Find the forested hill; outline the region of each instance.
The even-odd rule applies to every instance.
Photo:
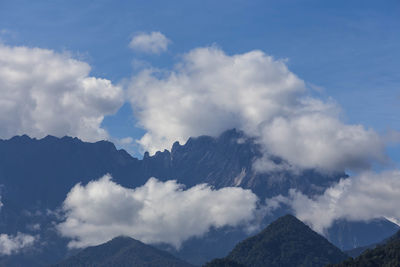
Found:
[[[231,251],[225,259],[220,259],[210,262],[207,267],[227,266],[226,263],[230,261],[246,266],[259,267],[267,266],[271,267],[286,266],[306,266],[311,267],[316,266],[323,266],[330,263],[338,263],[349,257],[323,237],[309,228],[309,227],[292,215],[286,215],[276,220],[260,233],[241,242]]]

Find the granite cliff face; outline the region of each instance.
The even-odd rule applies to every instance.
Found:
[[[176,179],[189,187],[201,183],[208,183],[218,188],[230,186],[239,186],[245,188],[250,189],[262,199],[266,197],[270,197],[280,194],[286,195],[290,188],[295,188],[307,194],[313,194],[320,193],[327,187],[341,178],[347,176],[343,173],[327,174],[321,174],[313,170],[306,170],[297,174],[292,173],[288,171],[258,172],[253,168],[253,162],[262,156],[259,145],[258,146],[253,138],[247,138],[244,134],[233,129],[225,132],[216,138],[208,136],[202,136],[195,138],[190,138],[184,146],[176,142],[172,147],[171,151],[158,152],[151,158],[147,153],[141,162],[145,177],[154,176],[160,179]],[[281,160],[276,158],[275,161],[278,162]]]

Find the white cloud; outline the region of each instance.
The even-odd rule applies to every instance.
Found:
[[[111,177],[107,175],[98,180],[90,182],[86,185],[77,184],[68,194],[63,207],[66,212],[66,220],[58,225],[61,235],[75,239],[69,243],[69,247],[83,247],[103,243],[116,236],[127,235],[147,243],[168,243],[178,248],[184,240],[196,236],[202,236],[212,227],[237,226],[248,223],[255,219],[257,198],[251,191],[240,188],[226,188],[215,190],[204,184],[185,189],[175,181],[161,182],[154,178],[150,178],[145,185],[134,189],[125,188],[112,181]]]
[[[384,147],[382,140],[373,130],[366,130],[362,125],[346,125],[339,121],[336,117],[320,112],[313,112],[305,111],[298,114],[287,117],[278,117],[272,120],[270,124],[265,124],[261,131],[261,139],[266,148],[267,152],[282,157],[297,166],[304,168],[317,168],[323,170],[339,170],[348,169],[357,170],[368,169],[373,161],[378,161],[384,163],[386,158],[383,153]]]
[[[249,131],[255,131],[259,123],[266,119],[282,113],[287,107],[295,104],[296,96],[304,91],[303,82],[287,70],[284,62],[275,60],[259,51],[255,51],[241,55],[228,56],[216,48],[201,48],[196,49],[185,55],[182,61],[172,73],[156,73],[152,70],[144,71],[133,79],[130,89],[131,102],[142,125],[148,132],[140,141],[143,146],[152,152],[170,146],[176,139],[184,143],[188,137],[204,134],[216,135],[223,131],[234,127],[241,128],[249,127]],[[272,101],[279,98],[278,102]]]
[[[255,51],[231,56],[214,47],[194,49],[184,56],[182,60],[171,72],[148,69],[133,77],[129,90],[130,101],[140,124],[147,132],[139,141],[143,148],[153,153],[164,148],[170,148],[173,142],[177,140],[183,143],[191,136],[198,136],[203,134],[216,135],[227,129],[236,128],[240,129],[250,136],[257,137],[265,152],[265,157],[255,165],[259,168],[275,168],[268,158],[269,153],[288,160],[288,166],[304,168],[318,168],[324,170],[337,170],[367,168],[375,161],[385,162],[383,142],[375,132],[358,125],[347,125],[339,120],[339,108],[331,101],[325,102],[308,96],[304,82],[288,70],[284,60],[276,60],[260,51]]]
[[[271,209],[277,208],[281,202],[290,206],[298,218],[307,223],[316,231],[323,234],[332,224],[335,220],[342,219],[353,221],[366,221],[379,218],[388,218],[393,221],[400,221],[400,211],[397,204],[400,203],[400,170],[394,170],[380,173],[367,172],[351,178],[343,179],[337,184],[325,191],[323,195],[316,196],[313,198],[308,197],[297,191],[291,190],[289,197],[280,196],[267,200],[267,204],[269,204]]]
[[[10,255],[18,252],[22,249],[29,246],[32,246],[36,239],[35,237],[30,235],[21,233],[16,233],[18,234],[14,236],[5,234],[0,234],[0,254],[3,255]]]
[[[87,63],[73,59],[65,54],[59,54],[53,51],[39,48],[17,47],[11,47],[0,44],[0,125],[0,138],[7,138],[20,134],[28,134],[34,137],[42,137],[49,134],[57,136],[71,135],[90,141],[108,138],[108,134],[101,126],[104,116],[116,112],[123,102],[123,89],[114,85],[108,80],[89,76],[90,67]]]
[[[138,51],[151,54],[161,54],[159,53],[164,52],[167,50],[168,46],[171,42],[166,36],[159,32],[153,32],[149,33],[141,33],[134,36],[131,41],[129,45],[131,49]]]

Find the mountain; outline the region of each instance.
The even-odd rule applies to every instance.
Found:
[[[400,231],[393,236],[385,242],[377,246],[373,249],[368,249],[363,253],[355,259],[351,258],[347,260],[342,263],[334,265],[328,265],[331,267],[372,267],[376,266],[389,267],[400,266]]]
[[[393,235],[388,238],[384,239],[383,241],[379,242],[364,246],[357,247],[353,249],[345,251],[346,254],[354,258],[358,257],[359,256],[364,252],[368,250],[371,250],[375,248],[380,245],[384,245],[385,244],[395,236],[397,235]]]
[[[354,258],[359,256],[365,251],[369,249],[373,249],[379,245],[377,244],[370,244],[372,245],[363,246],[355,248],[350,250],[344,251],[349,256]]]
[[[246,267],[246,265],[244,265],[232,260],[224,258],[225,259],[215,259],[205,265],[204,267]]]
[[[395,233],[399,230],[399,226],[387,220],[383,219],[377,219],[364,222],[350,222],[343,220],[339,220],[334,223],[334,226],[328,229],[326,236],[327,239],[341,249],[345,251],[364,246],[368,246],[372,244],[377,243],[384,239],[389,237]]]
[[[316,266],[323,266],[327,264],[340,262],[349,257],[324,238],[312,230],[306,225],[295,217],[291,215],[286,215],[276,220],[260,233],[241,242],[229,253],[226,259],[247,266],[257,267],[267,266],[272,267],[277,266],[305,266],[309,267]],[[208,266],[217,266],[214,261],[207,265]]]
[[[171,152],[167,151],[157,153],[152,157],[145,156],[143,160],[153,162],[153,166],[163,164],[165,168],[163,172],[167,171],[171,177],[188,186],[192,186],[201,183],[207,183],[217,188],[232,186],[239,186],[251,190],[261,198],[276,196],[278,194],[286,195],[289,189],[295,188],[306,194],[311,194],[322,193],[324,189],[336,182],[341,178],[346,177],[346,174],[341,172],[323,175],[312,169],[305,170],[298,173],[290,173],[286,170],[282,170],[271,172],[258,172],[253,167],[254,161],[262,156],[260,148],[253,138],[246,137],[244,133],[233,129],[223,133],[218,137],[202,136],[195,138],[189,138],[185,145],[180,145],[177,141],[172,147]],[[276,157],[272,159],[279,165],[283,160]],[[161,174],[154,177],[166,177]]]
[[[234,130],[224,132],[218,137],[203,136],[195,138],[190,138],[183,146],[176,142],[172,147],[171,152],[166,150],[151,156],[146,152],[142,160],[131,157],[125,150],[117,150],[112,143],[105,141],[93,143],[83,142],[76,138],[67,137],[59,138],[48,136],[42,139],[29,138],[27,135],[14,137],[8,140],[0,140],[0,182],[3,186],[1,191],[4,208],[8,207],[28,209],[43,207],[54,210],[64,199],[69,190],[78,182],[86,183],[107,173],[112,174],[115,181],[124,186],[133,187],[143,185],[151,176],[161,180],[175,179],[189,187],[201,183],[207,183],[217,188],[229,186],[238,186],[251,189],[262,198],[274,196],[278,194],[286,195],[289,188],[295,188],[304,193],[309,194],[321,193],[327,187],[344,177],[345,173],[337,173],[330,175],[324,175],[312,170],[306,170],[297,174],[291,174],[284,170],[267,173],[260,173],[255,171],[252,166],[254,161],[261,156],[260,149],[253,139],[245,137],[244,133]]]
[[[219,137],[202,136],[190,139],[184,144],[175,143],[170,151],[158,152],[152,156],[145,152],[143,159],[134,158],[125,151],[117,149],[112,143],[105,141],[93,143],[84,142],[76,138],[67,137],[59,138],[50,136],[40,139],[31,138],[25,135],[14,137],[8,140],[0,140],[0,191],[2,207],[0,213],[0,233],[16,235],[19,231],[40,238],[33,248],[24,250],[18,254],[0,256],[0,266],[14,266],[22,262],[29,262],[31,266],[41,266],[53,263],[71,252],[66,247],[68,240],[59,236],[53,225],[60,220],[58,211],[67,194],[76,183],[85,184],[110,172],[115,181],[123,186],[132,188],[143,185],[151,176],[163,181],[174,179],[188,187],[201,183],[208,183],[214,187],[239,186],[254,191],[261,200],[278,194],[287,195],[289,189],[294,188],[310,196],[320,193],[346,175],[340,172],[328,175],[312,170],[294,173],[283,170],[264,173],[254,171],[253,164],[261,155],[260,148],[254,139],[246,137],[243,132],[234,129],[222,133]],[[157,247],[167,250],[180,258],[195,264],[201,264],[211,259],[225,255],[241,240],[247,237],[247,233],[239,229],[212,229],[205,236],[193,238],[185,242],[179,251],[165,245],[157,245]],[[345,227],[333,228],[333,233],[330,237],[336,245],[346,249],[377,242],[393,234],[397,230],[391,225],[372,222],[364,228],[354,227],[347,223],[343,223]],[[264,220],[263,227],[287,211],[283,208]],[[279,158],[272,158],[279,165]]]
[[[57,264],[53,265],[53,267],[85,267],[83,266],[110,267],[114,266],[123,267],[133,266],[136,267],[157,267],[161,266],[170,267],[191,267],[192,265],[179,259],[164,251],[159,250],[134,239],[127,237],[117,237],[108,242],[98,246],[88,247],[77,254]]]

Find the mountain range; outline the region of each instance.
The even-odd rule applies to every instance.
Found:
[[[292,215],[286,215],[277,219],[259,233],[240,242],[236,246],[225,258],[215,259],[204,266],[207,267],[224,267],[247,266],[258,267],[269,266],[273,267],[284,266],[299,266],[320,267],[329,264],[342,262],[349,257],[323,237],[309,228],[309,227]],[[165,266],[186,267],[194,266],[178,259],[170,254],[131,238],[120,236],[100,245],[86,248],[74,255],[52,266],[55,267],[107,266],[109,267],[124,266],[147,267]]]
[[[335,267],[351,267],[400,266],[400,231],[380,244],[373,249],[369,249],[356,258],[350,257],[332,244],[322,236],[315,232],[302,222],[292,215],[286,215],[277,219],[257,234],[238,243],[230,253],[224,258],[215,259],[207,263],[203,267],[259,267],[267,266],[276,267],[280,266]],[[106,266],[110,267],[119,266],[151,267],[164,266],[189,267],[193,265],[178,259],[170,254],[128,237],[120,236],[98,246],[89,247],[55,265],[52,267]]]
[[[0,188],[2,208],[0,214],[0,233],[15,235],[20,231],[39,238],[34,248],[23,250],[18,253],[0,257],[0,266],[15,266],[19,264],[29,262],[31,266],[41,266],[54,263],[74,253],[67,248],[68,239],[60,237],[53,224],[60,220],[58,211],[71,188],[78,183],[85,184],[108,173],[112,175],[114,180],[123,187],[133,188],[143,185],[151,176],[163,181],[174,179],[188,187],[203,183],[207,183],[217,189],[229,186],[251,189],[262,200],[279,194],[287,196],[289,189],[294,188],[309,196],[317,195],[346,175],[342,172],[330,174],[322,174],[315,170],[306,170],[296,173],[281,170],[263,173],[255,170],[252,164],[262,155],[260,147],[254,139],[247,137],[241,132],[234,129],[222,133],[219,137],[202,136],[190,139],[183,145],[176,142],[170,151],[157,152],[152,156],[145,152],[143,159],[134,158],[125,151],[116,149],[113,143],[105,141],[90,143],[84,142],[76,138],[66,137],[60,138],[49,136],[42,139],[36,139],[25,136],[17,136],[7,140],[0,140]],[[248,233],[239,229],[212,229],[205,236],[193,238],[183,243],[181,249],[177,250],[165,244],[156,244],[157,249],[165,250],[193,264],[201,264],[214,258],[222,257],[232,250],[236,243],[248,237]],[[339,221],[328,231],[327,236],[330,241],[341,249],[349,249],[378,242],[398,231],[398,226],[386,220],[378,220],[367,223]],[[288,210],[282,208],[263,220],[264,227]],[[282,161],[278,158],[272,158],[278,165]]]

